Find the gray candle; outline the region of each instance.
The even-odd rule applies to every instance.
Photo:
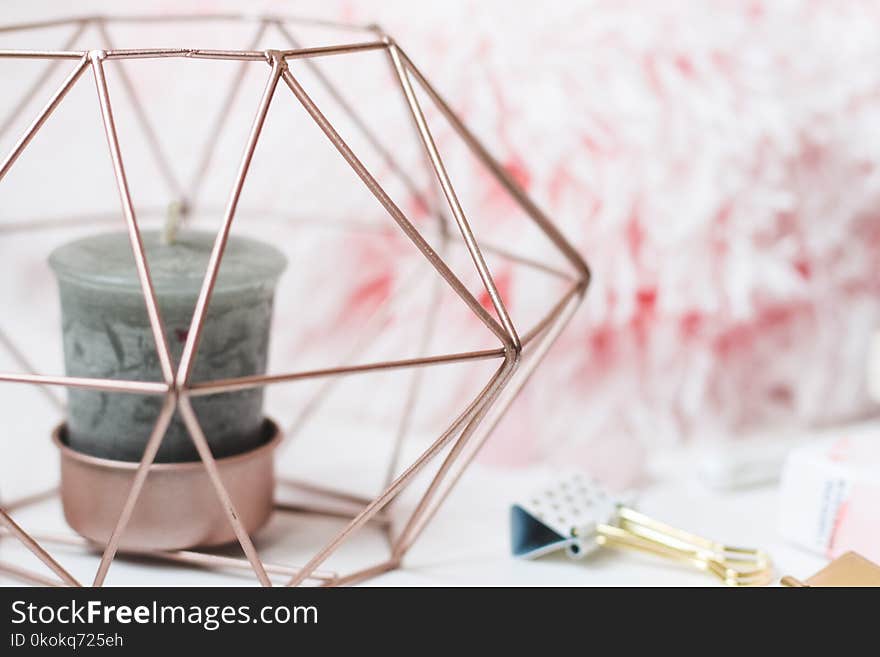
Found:
[[[73,241],[54,250],[49,260],[58,280],[61,303],[66,374],[75,376],[150,381],[163,380],[127,233],[108,233]],[[213,291],[194,364],[192,382],[265,373],[275,284],[286,266],[286,258],[273,246],[251,239],[230,236]],[[155,396],[68,389],[67,437],[71,448],[87,454],[116,460],[139,461],[157,417],[163,398]],[[142,236],[157,300],[175,364],[179,361],[215,237],[213,233],[182,231],[171,244],[165,243],[158,232],[144,231]],[[250,450],[262,442],[262,388],[193,398],[193,405],[215,458],[220,458]],[[181,419],[175,415],[156,458],[157,462],[197,461],[197,452]]]

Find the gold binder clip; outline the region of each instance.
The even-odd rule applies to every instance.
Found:
[[[757,586],[769,584],[773,575],[770,558],[760,550],[728,546],[672,527],[652,519],[628,507],[626,503],[608,493],[595,481],[579,472],[535,493],[511,508],[511,534],[513,555],[525,558],[532,558],[564,548],[571,558],[581,558],[601,546],[634,549],[688,564],[717,577],[726,584],[733,586]]]
[[[698,569],[713,574],[726,584],[732,586],[762,586],[770,583],[772,576],[772,564],[767,554],[757,549],[728,546],[667,525],[626,507],[618,507],[613,524],[601,524],[596,527],[596,543],[602,546],[634,549],[692,565]]]

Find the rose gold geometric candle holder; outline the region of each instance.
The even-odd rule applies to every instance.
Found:
[[[586,293],[590,275],[584,260],[516,181],[462,121],[394,39],[377,26],[340,26],[362,37],[351,42],[303,48],[296,37],[297,27],[315,22],[283,16],[210,15],[158,17],[86,16],[1,28],[3,32],[29,32],[67,25],[76,29],[72,38],[58,50],[0,50],[0,59],[45,61],[46,71],[27,91],[34,96],[55,69],[67,67],[67,76],[0,163],[0,182],[76,85],[93,85],[121,206],[120,224],[127,230],[163,377],[157,382],[79,378],[38,374],[12,335],[1,335],[0,345],[30,373],[0,373],[0,382],[45,388],[62,387],[156,396],[162,408],[141,460],[120,471],[98,459],[83,458],[63,446],[63,428],[56,435],[68,487],[66,512],[81,536],[52,534],[19,524],[14,517],[30,505],[57,495],[57,488],[21,499],[0,501],[0,541],[19,541],[54,573],[55,577],[0,560],[0,571],[40,584],[103,585],[116,556],[129,553],[162,561],[221,569],[252,569],[260,584],[348,585],[397,568],[562,331]],[[355,364],[340,362],[330,367],[194,383],[191,377],[205,318],[233,222],[240,218],[239,201],[272,103],[292,103],[300,106],[325,138],[326,148],[335,150],[354,173],[354,184],[363,184],[387,213],[388,226],[400,231],[425,259],[438,284],[447,287],[498,343],[493,348]],[[427,372],[443,364],[493,360],[498,364],[479,391],[416,458],[392,474],[380,493],[370,498],[302,482],[285,482],[329,499],[360,506],[337,532],[302,565],[267,563],[261,557],[250,533],[271,509],[244,509],[250,494],[238,484],[245,480],[249,487],[272,482],[271,451],[277,438],[274,431],[262,457],[240,478],[233,471],[242,464],[214,458],[191,403],[193,397],[301,381],[327,381],[374,372],[417,370]],[[179,363],[173,363],[151,279],[123,148],[117,132],[119,104],[108,86],[105,68],[111,63],[158,58],[241,62],[241,67],[265,64],[265,82],[227,201]],[[431,214],[442,228],[442,242],[464,249],[482,290],[473,292],[447,262],[446,254],[424,238],[424,228],[408,216],[300,82],[297,71],[306,66],[370,144],[382,152],[390,171],[406,181],[406,173],[394,160],[395,147],[358,120],[358,104],[319,72],[325,58],[374,51],[385,57],[398,100],[404,103],[436,195]],[[424,106],[427,99],[500,186],[508,202],[523,212],[566,264],[561,270],[478,240],[464,211]],[[272,49],[118,48],[112,36],[117,25],[218,21],[254,26],[254,44],[271,31],[279,45]],[[515,326],[486,257],[488,253],[558,278],[564,290],[540,319],[528,326]],[[369,523],[383,524],[388,538],[388,557],[346,574],[324,570],[325,562]],[[183,419],[201,460],[195,464],[154,464],[155,455],[176,409]],[[55,547],[99,551],[100,559],[92,581],[77,581],[50,551]],[[143,107],[130,83],[125,84],[131,107],[162,170],[173,178],[174,162],[164,158],[156,136],[163,128],[144,121]],[[119,512],[112,517],[89,516],[88,486],[97,479],[119,495]],[[423,474],[431,473],[420,495],[395,528],[385,520],[388,506]],[[174,524],[197,534],[178,536],[153,535],[138,511],[146,508],[150,514],[172,513]],[[172,549],[178,544],[211,545],[233,539],[242,546],[244,560],[203,549]],[[97,47],[81,50],[75,43],[88,27],[103,35]],[[192,481],[175,500],[164,498],[165,481]],[[231,107],[228,102],[213,119],[213,140],[219,137]],[[420,316],[427,335],[444,319],[430,309]],[[214,516],[192,501],[208,494],[217,500]],[[408,409],[419,394],[419,378],[413,377],[406,394]],[[182,190],[178,203],[185,213],[193,203],[192,190]],[[237,77],[227,97],[235,97],[242,80]],[[274,514],[291,512],[290,505],[276,504]],[[296,512],[335,513],[313,506]],[[399,439],[390,459],[402,459]],[[227,531],[212,534],[219,522]],[[2,459],[16,459],[15,453],[3,453]]]

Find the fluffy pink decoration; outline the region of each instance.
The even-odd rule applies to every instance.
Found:
[[[880,77],[877,3],[794,2],[670,3],[612,2],[507,5],[503,12],[490,3],[469,3],[462,9],[383,7],[381,20],[417,58],[478,133],[489,135],[496,150],[588,257],[595,275],[586,306],[483,454],[487,461],[517,464],[538,458],[580,462],[621,486],[637,480],[644,450],[692,436],[727,435],[775,424],[805,426],[865,412],[869,404],[863,383],[868,336],[877,327],[880,242]],[[512,306],[529,293],[513,286]],[[369,11],[354,3],[358,16]]]

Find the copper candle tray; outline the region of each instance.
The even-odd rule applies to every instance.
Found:
[[[308,582],[329,585],[351,584],[398,567],[491,432],[562,331],[586,293],[590,275],[584,259],[462,121],[394,39],[378,27],[317,22],[364,35],[352,43],[304,48],[294,36],[298,27],[316,22],[285,16],[242,16],[226,14],[175,16],[86,16],[0,28],[1,33],[71,25],[75,32],[59,50],[0,50],[0,59],[44,60],[47,69],[26,92],[32,99],[57,67],[68,66],[70,72],[0,164],[1,181],[72,88],[92,78],[119,196],[163,376],[156,382],[78,378],[40,374],[32,367],[25,351],[0,329],[0,344],[29,374],[0,373],[0,381],[43,387],[57,386],[156,396],[163,400],[159,417],[140,462],[121,479],[108,483],[123,499],[109,536],[93,524],[105,525],[109,518],[88,518],[70,484],[97,464],[65,452],[64,485],[71,524],[103,544],[100,562],[91,584],[102,586],[119,548],[134,548],[171,561],[252,569],[261,585],[271,586],[270,574],[282,576],[290,586]],[[325,369],[193,383],[191,376],[211,295],[251,163],[271,102],[298,103],[385,211],[392,222],[427,260],[441,286],[445,284],[498,341],[494,348],[355,365],[344,363]],[[329,542],[301,567],[264,564],[249,534],[266,508],[242,515],[246,500],[221,474],[226,465],[213,457],[191,403],[192,397],[310,379],[332,380],[367,372],[426,369],[450,363],[495,360],[499,364],[474,398],[427,447],[371,500],[328,491],[363,506]],[[173,365],[145,254],[116,126],[115,105],[105,78],[105,64],[117,62],[132,109],[162,173],[173,178],[175,168],[155,138],[160,127],[150,125],[122,65],[126,60],[151,58],[238,61],[243,66],[265,63],[267,77],[227,203],[178,367]],[[387,144],[359,120],[358,105],[321,73],[320,59],[368,51],[384,52],[390,74],[412,120],[430,178],[438,183],[437,203],[427,204],[442,229],[442,245],[466,250],[482,288],[483,304],[450,268],[444,249],[435,249],[380,184],[296,78],[288,63],[300,59],[319,79],[340,109],[384,156],[389,169],[406,185],[410,184],[395,157],[395,143]],[[122,542],[131,523],[140,524],[138,501],[156,494],[151,483],[153,460],[175,408],[184,421],[201,458],[205,476],[197,485],[202,494],[210,488],[230,529],[242,547],[246,561],[189,551],[156,551],[168,538],[138,531],[139,541]],[[478,241],[456,195],[418,93],[438,110],[473,155],[565,261],[565,271],[534,258],[511,255],[507,249]],[[175,22],[220,21],[253,24],[255,44],[271,30],[281,41],[277,50],[178,48],[127,49],[114,46],[112,34],[116,24],[171,24]],[[431,462],[440,463],[420,498],[395,532],[386,524],[390,552],[387,559],[348,574],[327,574],[318,568],[365,524],[378,520],[389,505]],[[483,252],[559,279],[563,291],[540,320],[522,330],[514,325]],[[10,515],[37,498],[4,501],[0,511],[1,538],[16,538],[45,563],[58,580],[0,561],[0,569],[39,583],[80,584],[43,546],[55,541],[95,547],[84,539],[46,535],[19,525]],[[75,42],[91,26],[102,35],[100,48],[78,49]],[[400,425],[404,427],[419,392],[419,377],[413,377]],[[212,144],[224,130],[230,102],[219,109],[210,139]],[[442,319],[435,311],[422,318],[427,336]],[[195,190],[181,189],[180,205],[185,208]],[[227,98],[234,98],[243,80],[237,76]],[[200,171],[204,171],[214,151],[208,144]],[[402,431],[398,431],[392,462],[399,457]],[[198,535],[198,541],[214,542],[214,535]],[[15,110],[22,113],[28,102],[19,102]],[[149,501],[146,508],[160,509]]]
[[[133,510],[125,531],[118,544],[120,550],[173,550],[214,547],[235,541],[236,537],[217,498],[210,478],[201,461],[176,463],[152,463],[144,481],[137,506]],[[61,454],[60,498],[67,523],[79,534],[101,546],[108,543],[139,468],[137,463],[112,460],[83,454],[67,446],[64,425],[57,426],[52,437]],[[279,427],[269,419],[264,422],[264,444],[243,454],[216,459],[217,471],[239,515],[243,528],[250,534],[262,527],[271,515],[275,483],[273,453],[281,438]]]

